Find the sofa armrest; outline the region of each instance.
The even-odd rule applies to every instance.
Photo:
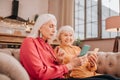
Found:
[[[9,77],[3,74],[0,74],[0,80],[11,80]]]
[[[118,77],[120,77],[120,68],[119,70],[120,62],[120,52],[116,53],[110,52],[98,52],[98,61],[97,65],[98,67],[97,72],[100,73],[104,74],[108,74]]]
[[[11,80],[29,80],[29,77],[27,73],[20,63],[18,63],[20,62],[16,60],[16,59],[9,55],[5,54],[1,52],[0,53],[0,74],[3,74],[9,77],[10,77]]]

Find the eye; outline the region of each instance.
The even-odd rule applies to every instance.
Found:
[[[50,28],[52,28],[52,25],[49,25]]]
[[[64,34],[64,36],[68,36],[68,34]]]
[[[51,28],[53,28],[55,26],[52,24],[48,26]]]
[[[70,36],[73,36],[71,33]]]

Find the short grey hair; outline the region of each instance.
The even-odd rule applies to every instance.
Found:
[[[66,25],[61,27],[60,28],[58,31],[57,35],[57,39],[60,43],[60,37],[61,33],[68,31],[73,33],[74,36],[74,31],[73,27],[69,26],[70,25]]]

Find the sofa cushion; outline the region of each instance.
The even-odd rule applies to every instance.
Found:
[[[12,80],[29,80],[29,77],[27,73],[20,63],[14,58],[12,56],[5,54],[1,52],[0,53],[0,73],[3,74],[4,74],[10,77],[11,79]]]
[[[20,49],[13,49],[3,48],[5,49],[0,49],[0,52],[10,55],[17,59],[19,62],[19,57]]]
[[[98,52],[98,61],[97,65],[98,67],[97,72],[99,73],[106,74],[110,74],[117,77],[120,77],[120,68],[119,70],[120,62],[120,52],[116,53],[110,52]]]
[[[11,53],[12,49],[6,49],[8,48],[4,49],[0,49],[0,52],[10,55],[12,55],[12,51]]]
[[[8,76],[1,74],[0,75],[0,80],[11,80]]]
[[[12,56],[15,57],[19,62],[20,60],[19,56],[20,52],[20,49],[13,49],[12,52]]]

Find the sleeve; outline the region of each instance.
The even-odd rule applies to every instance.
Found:
[[[81,50],[82,49],[77,46],[74,46],[76,53],[77,56],[80,54]]]
[[[50,79],[58,78],[62,76],[63,76],[63,74],[68,72],[68,70],[66,66],[64,65],[54,65],[50,66],[44,65],[41,59],[38,54],[36,47],[32,39],[30,38],[26,39],[25,39],[21,47],[20,56],[21,63],[22,63],[25,68],[28,72],[30,76],[31,77],[37,80],[40,79],[38,80],[43,79],[41,80]],[[45,54],[41,52],[40,54]]]

